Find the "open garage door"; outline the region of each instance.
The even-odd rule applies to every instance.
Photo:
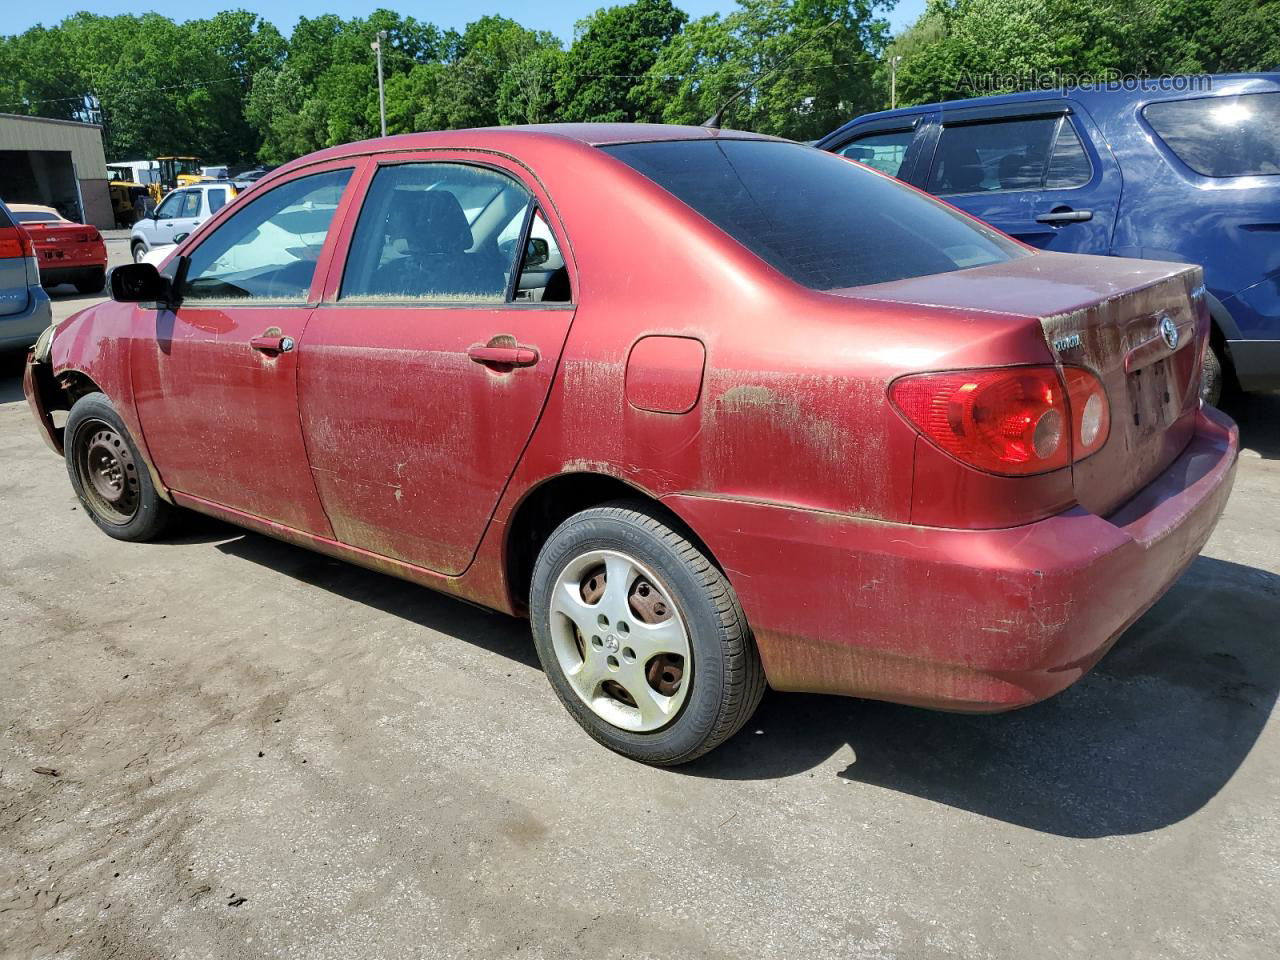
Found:
[[[70,151],[30,150],[0,150],[0,182],[3,186],[3,199],[9,203],[27,203],[53,206],[64,216],[76,222],[86,222],[78,179]]]

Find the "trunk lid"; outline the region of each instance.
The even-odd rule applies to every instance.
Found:
[[[835,292],[850,297],[1006,314],[1039,322],[1049,351],[1058,364],[1087,368],[1099,378],[1107,392],[1111,417],[1109,438],[1097,452],[1072,466],[1074,494],[1083,507],[1102,516],[1110,514],[1167,468],[1191,440],[1199,402],[1201,353],[1210,325],[1200,267],[1191,265],[1079,255],[1040,253],[998,264]]]

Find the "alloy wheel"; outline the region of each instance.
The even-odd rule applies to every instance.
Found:
[[[692,678],[692,660],[688,628],[669,590],[648,568],[625,554],[611,550],[596,550],[581,554],[567,564],[554,585],[550,606],[552,644],[561,670],[578,697],[601,719],[624,730],[643,733],[658,730],[674,720],[685,702]]]

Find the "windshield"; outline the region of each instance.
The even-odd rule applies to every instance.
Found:
[[[827,290],[878,283],[1002,262],[1029,254],[1009,238],[896,181],[824,151],[791,142],[754,140],[700,140],[635,143],[602,148],[666,189],[787,277],[812,289]]]

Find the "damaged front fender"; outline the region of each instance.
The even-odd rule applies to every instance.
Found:
[[[61,456],[63,452],[63,429],[55,425],[51,412],[57,403],[58,391],[50,358],[53,327],[49,327],[41,335],[36,344],[29,353],[24,370],[22,389],[45,442],[54,452]]]

